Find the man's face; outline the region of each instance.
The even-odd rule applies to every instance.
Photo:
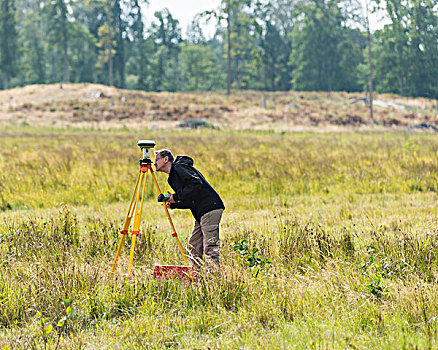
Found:
[[[163,158],[158,153],[155,158],[154,164],[157,172],[163,172],[163,171],[168,160],[168,158],[167,156]]]

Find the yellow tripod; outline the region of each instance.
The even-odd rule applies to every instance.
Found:
[[[141,218],[145,192],[147,175],[150,171],[157,190],[160,195],[162,193],[154,173],[152,166],[152,162],[149,157],[149,149],[155,147],[155,142],[150,140],[138,140],[138,145],[143,152],[143,157],[140,161],[140,171],[138,175],[134,191],[130,203],[127,215],[124,222],[123,229],[119,232],[122,234],[111,270],[111,275],[113,275],[118,261],[125,238],[130,226],[131,219],[134,216],[130,254],[127,273],[129,279],[133,263],[134,252],[136,240],[139,233],[140,220]],[[162,204],[168,218],[172,231],[172,236],[175,237],[177,243],[180,251],[185,263],[185,266],[175,266],[176,270],[192,267],[188,265],[187,260],[177,234],[165,202],[162,203]],[[166,266],[166,270],[168,270],[170,266]]]

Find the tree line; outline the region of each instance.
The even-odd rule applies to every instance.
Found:
[[[367,89],[404,95],[438,98],[438,5],[436,0],[248,0],[223,0],[218,8],[201,13],[194,17],[183,40],[179,21],[166,9],[155,13],[152,21],[146,21],[147,0],[0,0],[0,75],[4,88],[40,83],[92,82],[113,85],[117,87],[153,91],[179,91],[247,89],[274,91],[300,90],[323,91],[363,91]],[[382,29],[374,30],[370,25],[369,16],[377,10],[388,22]],[[207,22],[215,24],[215,34],[207,39],[201,27]]]

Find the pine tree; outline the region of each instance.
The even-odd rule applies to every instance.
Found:
[[[17,54],[17,42],[18,38],[16,28],[16,21],[14,0],[0,0],[0,68],[3,78],[3,88],[8,90],[8,84],[9,80],[16,72],[17,68],[16,64]]]
[[[60,82],[69,82],[69,59],[68,55],[69,33],[68,13],[66,1],[64,0],[55,0],[46,3],[46,7],[45,11],[48,21],[48,31],[50,43],[56,46],[61,53],[63,60],[63,77]]]

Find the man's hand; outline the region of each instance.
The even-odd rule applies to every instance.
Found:
[[[173,194],[168,191],[168,194],[170,194],[170,198],[165,202],[167,207],[170,208],[171,204],[175,203],[175,201],[173,197]]]

